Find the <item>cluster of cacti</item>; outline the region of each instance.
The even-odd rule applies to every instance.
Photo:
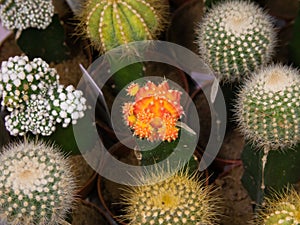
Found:
[[[242,79],[257,69],[269,62],[272,56],[274,50],[275,34],[275,30],[269,15],[263,11],[260,7],[249,1],[226,1],[216,5],[206,13],[201,23],[199,23],[196,33],[200,54],[203,59],[212,69],[221,80],[227,82],[231,82]]]
[[[65,88],[59,84],[59,76],[55,69],[49,67],[47,63],[38,57],[30,61],[27,56],[10,57],[7,61],[2,62],[0,73],[0,93],[1,105],[5,107],[11,113],[5,117],[5,122],[7,130],[13,135],[23,135],[29,131],[35,134],[50,135],[55,129],[56,123],[62,123],[62,127],[66,127],[71,123],[75,124],[79,118],[82,118],[86,109],[86,101],[81,90],[76,90],[71,85]]]
[[[164,25],[167,12],[167,8],[162,1],[156,0],[87,0],[83,8],[81,16],[80,17],[81,23],[80,27],[90,40],[92,45],[104,52],[112,49],[120,45],[135,41],[154,39],[162,29]]]
[[[150,185],[145,185],[133,186],[125,192],[123,200],[125,207],[125,215],[121,218],[129,222],[129,224],[142,225],[153,225],[164,224],[168,225],[183,224],[191,225],[198,224],[217,224],[219,214],[220,198],[214,194],[212,189],[208,186],[205,186],[204,182],[197,178],[197,174],[189,175],[187,171],[185,172],[181,171],[173,175],[165,171],[156,171],[158,172],[150,173],[141,179],[141,183]]]
[[[23,143],[13,144],[5,148],[0,157],[0,222],[7,224],[24,225],[29,225],[36,224],[43,225],[60,224],[73,205],[75,198],[75,187],[76,189],[75,179],[71,171],[68,161],[56,147],[47,145],[41,142],[33,143]]]
[[[267,225],[281,225],[279,224],[288,225],[296,225],[300,224],[300,197],[298,193],[293,189],[283,194],[277,194],[271,198],[267,198],[264,203],[265,207],[261,211],[258,217],[258,224]]]
[[[51,0],[32,0],[28,1],[16,0],[0,0],[0,19],[4,27],[10,30],[14,30],[15,29],[20,31],[30,27],[41,29],[45,29],[51,22],[54,14],[54,7]]]
[[[277,65],[271,65],[260,70],[247,80],[239,93],[236,103],[237,119],[242,132],[249,139],[254,142],[259,146],[267,146],[272,149],[290,147],[300,141],[300,116],[300,74],[297,70],[287,66]]]
[[[144,138],[150,141],[162,140],[170,142],[177,139],[179,128],[175,126],[177,122],[184,113],[180,102],[181,92],[177,90],[170,89],[168,82],[165,79],[163,82],[157,85],[150,81],[148,81],[142,88],[136,83],[132,83],[127,89],[127,94],[134,97],[134,102],[126,102],[123,106],[123,117],[126,124],[133,130],[134,134],[140,138]]]

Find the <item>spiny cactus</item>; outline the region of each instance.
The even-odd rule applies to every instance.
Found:
[[[270,18],[263,10],[253,3],[246,1],[226,1],[216,5],[204,16],[203,20],[198,26],[196,30],[197,41],[200,54],[204,60],[214,71],[219,78],[225,82],[232,82],[241,79],[270,61],[274,50],[275,36],[275,31]]]
[[[260,213],[258,217],[258,224],[267,225],[281,225],[279,224],[288,225],[296,225],[300,224],[300,197],[296,191],[293,189],[288,192],[283,194],[277,194],[272,197],[266,199],[265,204],[264,202],[265,207]]]
[[[300,106],[300,75],[297,70],[287,66],[277,65],[271,65],[254,74],[243,86],[238,95],[236,107],[236,116],[241,130],[247,138],[254,142],[259,146],[267,146],[271,149],[290,147],[296,144],[300,139],[299,126],[300,128]]]
[[[135,97],[134,102],[126,102],[123,106],[123,117],[126,124],[133,130],[134,134],[140,138],[145,138],[150,141],[162,140],[170,142],[177,139],[179,128],[175,127],[177,122],[184,113],[180,102],[181,92],[177,90],[170,89],[168,82],[165,79],[163,82],[157,85],[150,81],[148,81],[142,88],[136,83],[132,83],[127,89],[128,95]]]
[[[59,84],[59,76],[55,69],[49,67],[47,63],[40,58],[36,58],[31,61],[29,61],[27,56],[16,56],[8,58],[8,61],[3,61],[0,72],[0,93],[1,105],[5,107],[11,113],[5,117],[5,124],[7,129],[11,135],[24,135],[29,131],[35,134],[40,134],[44,136],[50,135],[55,129],[56,123],[62,123],[62,127],[66,127],[71,123],[76,124],[78,119],[82,118],[87,107],[86,101],[81,90],[76,90],[70,85],[65,88],[64,86]]]
[[[41,142],[34,143],[31,142],[27,143],[16,143],[6,147],[0,157],[0,222],[5,222],[5,224],[24,225],[31,225],[35,224],[44,225],[60,224],[74,203],[75,189],[76,189],[75,180],[70,168],[68,161],[56,147],[47,145]]]
[[[3,26],[10,30],[14,30],[15,29],[20,31],[30,27],[41,29],[45,29],[51,22],[54,14],[54,7],[51,0],[32,0],[28,1],[18,0],[0,0],[0,19],[2,22]]]
[[[163,224],[167,225],[186,224],[190,225],[199,224],[215,224],[218,220],[220,198],[214,195],[212,189],[209,187],[204,185],[204,182],[199,180],[196,176],[196,174],[190,175],[186,172],[181,171],[171,176],[166,172],[160,171],[155,173],[151,173],[141,179],[144,183],[151,182],[150,185],[133,186],[125,192],[123,202],[125,205],[125,214],[121,219],[128,220],[130,225],[154,225]],[[169,177],[166,179],[162,179],[165,177]]]
[[[91,44],[99,50],[105,52],[114,48],[120,45],[135,41],[154,39],[164,26],[167,10],[165,5],[159,0],[88,0],[83,8],[82,13],[80,17],[81,23],[80,27],[91,41]]]

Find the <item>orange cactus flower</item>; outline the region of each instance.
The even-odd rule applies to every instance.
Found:
[[[136,97],[134,102],[128,102],[123,105],[123,115],[126,123],[133,131],[135,135],[141,138],[145,138],[150,141],[161,140],[170,142],[177,139],[179,129],[176,127],[176,123],[184,113],[180,102],[181,92],[177,90],[171,90],[166,80],[157,85],[150,81],[148,81],[143,87],[139,87],[139,85],[134,83],[127,88],[128,95]]]

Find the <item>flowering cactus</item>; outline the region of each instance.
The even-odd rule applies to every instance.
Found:
[[[51,0],[32,0],[28,1],[16,0],[0,0],[0,19],[2,22],[3,26],[10,30],[16,29],[20,31],[30,27],[41,29],[45,29],[51,22],[54,14],[54,7]]]
[[[296,225],[300,224],[300,197],[297,192],[293,189],[289,192],[291,193],[286,193],[279,195],[273,196],[273,198],[267,198],[265,204],[265,208],[260,212],[258,224],[271,225],[277,225],[281,224],[288,225]]]
[[[92,45],[104,52],[112,49],[120,45],[135,41],[154,39],[155,37],[162,29],[166,12],[166,8],[160,0],[148,0],[150,1],[141,0],[88,0],[85,5],[82,11],[82,15],[80,16],[81,24],[80,25],[91,41]]]
[[[241,130],[245,135],[249,139],[261,146],[268,146],[272,149],[290,147],[296,144],[300,139],[299,126],[300,128],[300,106],[300,75],[298,71],[287,66],[275,65],[271,65],[254,74],[245,84],[241,90],[237,101],[236,110],[237,119],[239,123]]]
[[[135,97],[134,102],[128,102],[123,105],[123,118],[127,125],[133,130],[134,134],[140,138],[144,138],[150,141],[161,140],[170,142],[177,139],[179,130],[176,126],[177,122],[183,114],[183,109],[180,103],[181,91],[170,89],[167,81],[163,81],[161,84],[157,85],[150,81],[149,81],[142,87],[135,83],[132,83],[127,89],[128,95]]]
[[[220,80],[231,82],[241,79],[270,61],[274,50],[275,36],[275,32],[270,17],[260,8],[253,3],[246,1],[225,1],[214,6],[205,16],[202,22],[198,25],[197,32],[197,40],[200,54],[204,60],[215,72],[219,77]]]
[[[35,143],[24,143],[14,144],[6,148],[0,157],[0,222],[5,224],[28,225],[36,224],[43,225],[60,224],[72,206],[76,189],[75,180],[71,171],[70,166],[67,160],[57,148],[45,144],[41,142]]]
[[[204,185],[204,182],[197,179],[196,174],[192,175],[188,175],[188,172],[180,172],[177,174],[170,176],[167,171],[165,175],[160,171],[158,175],[154,173],[140,179],[146,183],[155,181],[155,184],[137,186],[133,186],[125,192],[123,202],[125,205],[125,215],[121,217],[125,220],[128,220],[130,225],[135,224],[135,225],[170,224],[190,224],[216,224],[217,220],[218,220],[220,199],[212,194],[213,193],[210,187]],[[170,177],[157,183],[163,176]]]
[[[5,124],[8,131],[13,135],[24,135],[29,131],[35,134],[41,134],[45,136],[51,135],[55,128],[56,123],[62,123],[62,127],[66,127],[71,123],[76,124],[78,119],[82,118],[86,109],[86,100],[83,96],[82,92],[74,89],[71,85],[65,88],[59,84],[59,76],[54,68],[49,68],[48,64],[39,58],[29,61],[27,56],[15,56],[6,61],[2,62],[2,66],[0,72],[0,98],[2,98],[1,105],[7,108],[11,113],[5,117]]]

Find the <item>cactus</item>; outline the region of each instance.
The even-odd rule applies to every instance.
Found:
[[[16,143],[6,147],[0,157],[0,222],[5,224],[26,225],[38,224],[43,225],[60,224],[66,215],[71,209],[74,202],[74,196],[76,188],[75,179],[70,169],[70,166],[67,160],[60,151],[56,147],[47,145],[41,142]]]
[[[124,209],[125,213],[121,218],[129,222],[129,225],[133,224],[138,225],[153,225],[164,224],[169,225],[182,224],[186,224],[190,225],[195,224],[214,224],[218,221],[220,198],[215,195],[214,191],[209,186],[205,186],[203,181],[199,180],[196,173],[189,175],[187,169],[184,173],[182,170],[177,173],[172,175],[168,172],[158,171],[159,172],[150,173],[140,179],[143,184],[152,183],[149,185],[145,185],[133,186],[126,191],[122,200],[125,205]]]
[[[242,79],[247,76],[253,71],[267,64],[271,59],[275,43],[275,32],[274,27],[270,18],[263,10],[253,3],[246,1],[226,1],[221,3],[217,3],[204,17],[202,22],[196,27],[197,42],[200,54],[204,60],[214,71],[221,81],[228,82],[233,82]]]
[[[170,89],[168,83],[165,79],[163,82],[157,85],[150,81],[148,81],[142,88],[136,83],[130,84],[127,89],[127,93],[135,98],[135,102],[126,102],[123,106],[123,117],[126,124],[133,130],[134,134],[140,138],[144,138],[152,142],[158,140],[171,142],[177,139],[179,130],[176,126],[177,122],[183,114],[183,109],[180,103],[180,97],[182,93],[179,91]]]
[[[300,124],[300,110],[299,106],[300,102],[300,75],[297,70],[287,66],[277,65],[271,65],[255,73],[244,85],[244,87],[239,91],[236,107],[236,115],[241,132],[249,139],[261,147],[267,146],[271,149],[285,148],[293,146],[300,140],[300,134],[299,130]]]
[[[0,0],[0,19],[2,22],[3,26],[10,30],[15,30],[21,31],[31,27],[33,28],[44,29],[50,24],[52,20],[52,16],[54,15],[54,7],[51,0],[32,0],[28,1],[16,0]]]
[[[7,129],[11,135],[24,135],[29,131],[35,134],[41,134],[45,136],[51,135],[55,130],[56,123],[62,123],[62,127],[66,127],[71,123],[76,124],[77,120],[83,117],[86,109],[86,101],[81,90],[76,90],[70,85],[65,88],[64,86],[59,84],[59,76],[55,69],[49,67],[49,65],[40,58],[36,58],[31,61],[29,61],[27,56],[16,56],[11,58],[7,61],[3,61],[0,72],[0,93],[1,105],[6,107],[10,114],[5,117],[5,124]]]
[[[91,44],[99,50],[105,52],[114,48],[120,45],[135,41],[153,39],[157,36],[164,26],[166,14],[167,14],[166,6],[160,0],[148,0],[150,1],[142,0],[88,0],[83,8],[80,18],[81,23],[79,27],[87,36],[91,40]]]
[[[282,194],[273,194],[273,197],[267,198],[265,201],[265,206],[260,212],[258,218],[258,222],[255,224],[273,225],[277,225],[281,224],[288,225],[296,225],[300,224],[300,197],[298,193],[293,189],[292,189],[287,192]]]

